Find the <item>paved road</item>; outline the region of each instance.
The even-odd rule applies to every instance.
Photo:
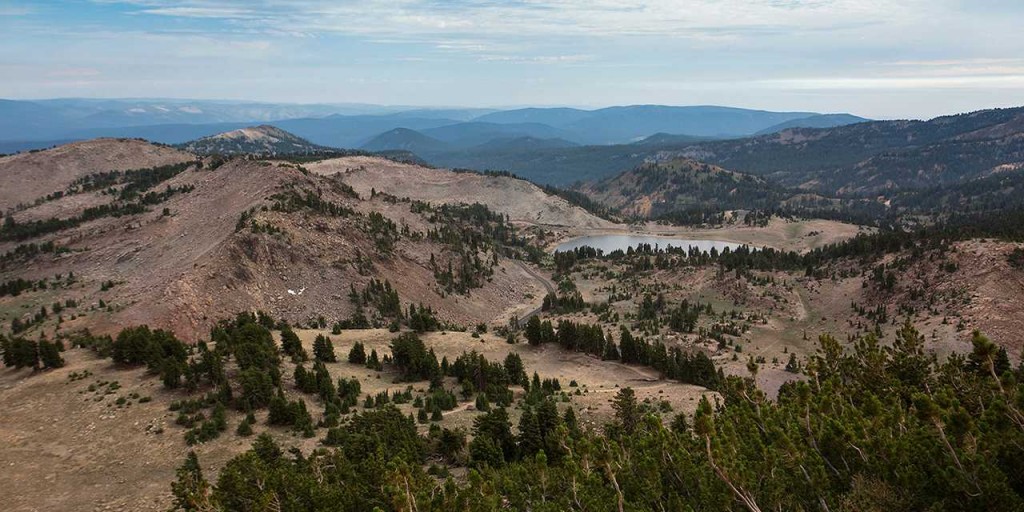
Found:
[[[541,282],[548,293],[556,293],[556,288],[548,279],[522,261],[515,260],[515,262],[520,268],[540,282]],[[528,320],[532,317],[540,314],[542,307],[538,307],[519,318],[519,328],[525,327]]]

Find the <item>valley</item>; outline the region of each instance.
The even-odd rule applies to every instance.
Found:
[[[957,372],[965,386],[983,386],[989,374],[975,371],[981,347],[993,346],[989,360],[1011,376],[1024,348],[1023,240],[1014,217],[954,216],[908,216],[895,228],[886,213],[859,225],[853,212],[882,202],[833,190],[812,192],[767,173],[756,176],[681,157],[654,159],[570,190],[543,187],[508,173],[442,169],[380,154],[336,151],[261,125],[170,147],[137,140],[100,139],[1,158],[0,329],[5,366],[0,372],[0,401],[11,411],[0,419],[0,463],[19,492],[10,510],[168,510],[191,493],[194,509],[205,510],[209,499],[278,500],[285,496],[243,483],[267,472],[346,471],[347,479],[386,489],[396,477],[417,497],[330,487],[354,507],[380,507],[396,496],[427,504],[431,493],[453,500],[518,500],[512,488],[479,487],[482,472],[511,485],[513,473],[538,464],[585,479],[593,503],[608,503],[608,482],[616,478],[643,486],[644,472],[600,466],[572,469],[569,461],[615,460],[616,467],[637,469],[623,446],[645,454],[658,435],[682,444],[651,451],[692,458],[684,479],[707,486],[710,500],[732,501],[730,487],[710,463],[711,438],[737,447],[748,431],[706,424],[715,415],[737,422],[775,421],[806,447],[832,436],[826,413],[792,427],[788,407],[832,406],[819,380],[846,370],[850,386],[903,377],[900,357],[931,372]],[[596,250],[592,242],[606,236],[631,237],[632,245]],[[669,248],[662,240],[698,240],[718,243],[700,248]],[[746,456],[715,447],[737,475]],[[894,384],[875,393],[891,397],[905,390]],[[768,497],[770,485],[741,477]],[[840,435],[867,441],[865,430]],[[884,360],[883,369],[853,362]],[[779,416],[755,421],[763,409]],[[864,376],[861,367],[885,374]]]

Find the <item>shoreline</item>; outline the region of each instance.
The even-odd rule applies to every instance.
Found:
[[[663,238],[682,238],[697,241],[722,242],[743,245],[758,249],[766,248],[804,253],[821,246],[851,238],[862,231],[870,232],[872,228],[821,219],[809,219],[796,221],[775,220],[767,226],[732,225],[718,228],[693,228],[681,226],[661,225],[650,223],[639,225],[620,224],[615,226],[564,230],[563,235],[544,245],[544,250],[550,254],[559,246],[589,236],[619,235],[632,236],[645,236]]]

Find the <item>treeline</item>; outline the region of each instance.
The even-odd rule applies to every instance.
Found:
[[[308,190],[301,194],[298,190],[290,189],[283,192],[276,193],[270,197],[274,201],[270,209],[278,212],[290,213],[302,210],[309,210],[319,214],[331,217],[348,217],[360,215],[350,207],[323,199],[321,195]]]
[[[58,368],[64,366],[65,362],[60,353],[66,349],[60,340],[52,341],[42,339],[37,341],[19,337],[13,337],[9,338],[0,333],[0,349],[4,366],[17,369],[28,368],[35,370]]]
[[[553,259],[558,273],[565,273],[569,271],[579,262],[584,260],[598,258],[604,254],[602,250],[587,246],[583,246],[574,248],[570,250],[560,251],[553,253]]]
[[[0,229],[0,241],[21,241],[73,228],[90,221],[106,217],[119,217],[139,214],[148,211],[146,206],[154,205],[164,202],[175,194],[191,192],[195,187],[191,185],[185,185],[178,187],[168,187],[162,192],[148,192],[140,196],[132,195],[131,199],[138,199],[134,202],[117,202],[86,208],[79,215],[63,219],[54,217],[44,220],[38,220],[19,223],[11,215],[4,218],[3,229]]]
[[[76,179],[68,188],[65,194],[70,194],[107,189],[107,192],[113,195],[118,195],[119,199],[125,200],[133,198],[140,193],[174,177],[196,164],[196,162],[184,162],[180,163],[141,169],[121,171],[110,171],[93,173]],[[111,187],[122,184],[126,185],[119,192]]]
[[[21,294],[21,292],[34,289],[36,285],[34,281],[19,278],[1,283],[0,284],[0,297],[5,296],[17,296]]]
[[[57,254],[71,252],[69,248],[57,246],[53,241],[49,241],[41,243],[37,243],[19,244],[14,248],[0,255],[0,268],[5,268],[11,263],[27,260],[35,257],[40,254]]]
[[[109,216],[117,217],[142,213],[147,209],[140,203],[129,203],[123,204],[111,203],[87,208],[79,215],[64,219],[55,218],[18,223],[10,216],[6,217],[3,227],[0,231],[0,241],[20,241],[76,227],[86,222]]]
[[[646,244],[601,255],[580,249],[555,258],[561,272],[570,271],[579,262],[594,258],[616,261],[632,258],[634,271],[703,266],[713,264],[720,265],[725,271],[748,270],[803,270],[809,276],[819,276],[828,263],[843,259],[857,258],[865,262],[872,262],[885,255],[905,251],[920,255],[931,250],[945,250],[956,241],[978,238],[993,238],[1010,241],[1024,241],[1024,209],[995,214],[951,215],[943,223],[911,230],[882,230],[872,233],[861,233],[849,239],[810,250],[804,254],[765,247],[757,249],[746,246],[701,252],[698,248],[656,247]]]
[[[605,333],[601,325],[577,323],[567,320],[560,320],[556,329],[549,320],[541,321],[536,315],[528,320],[523,333],[529,344],[536,346],[546,343],[557,343],[565,350],[587,353],[605,360],[619,361],[625,364],[637,364],[654,368],[667,378],[716,390],[724,378],[721,371],[716,369],[712,360],[703,351],[687,352],[677,347],[668,348],[662,341],[649,342],[642,338],[635,337],[626,326],[621,326],[617,344],[611,333]]]
[[[186,162],[133,170],[96,172],[76,179],[64,190],[51,193],[37,199],[31,204],[37,206],[46,202],[80,193],[101,190],[103,194],[117,197],[118,200],[131,200],[143,192],[181,173],[193,165],[197,166],[198,162]],[[15,210],[26,210],[31,205],[19,204]],[[120,190],[114,187],[124,184]]]
[[[578,290],[572,290],[565,293],[555,294],[557,293],[549,293],[544,296],[542,303],[541,310],[545,312],[553,312],[557,314],[565,314],[584,310],[587,306],[581,294]]]
[[[570,407],[562,414],[544,398],[525,409],[515,429],[506,409],[498,408],[478,417],[473,424],[474,442],[467,444],[457,431],[435,429],[426,437],[417,435],[414,421],[389,407],[361,414],[338,430],[332,449],[287,455],[268,437],[260,437],[249,451],[232,459],[213,482],[206,480],[194,456],[189,456],[172,488],[179,510],[250,510],[253,503],[272,503],[281,511],[361,510],[722,510],[1021,510],[1024,506],[1024,418],[1020,406],[1024,391],[1024,368],[1011,366],[984,336],[975,335],[972,353],[939,362],[924,350],[924,338],[909,325],[884,344],[868,335],[846,350],[830,336],[823,336],[805,368],[807,378],[783,385],[777,400],[769,400],[749,378],[729,377],[720,386],[720,399],[701,398],[694,415],[678,414],[668,425],[627,387],[613,397],[614,421],[599,430],[580,428]],[[443,468],[424,469],[432,452],[448,466],[469,466],[463,479],[449,476]]]
[[[676,209],[665,212],[652,217],[653,221],[663,224],[668,224],[682,226],[715,226],[724,224],[725,220],[725,215],[723,211],[716,209],[711,209],[704,207],[690,207],[692,208]]]

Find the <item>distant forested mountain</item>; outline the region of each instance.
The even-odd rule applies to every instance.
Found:
[[[565,108],[534,108],[507,110],[468,108],[419,108],[350,104],[325,104],[307,105],[195,100],[133,99],[61,99],[33,101],[0,101],[0,141],[17,150],[41,147],[40,141],[79,140],[100,137],[143,138],[156,142],[174,144],[258,124],[273,125],[323,146],[353,148],[371,144],[383,150],[402,149],[382,145],[379,136],[397,129],[414,130],[447,143],[448,149],[460,151],[499,139],[530,137],[538,139],[561,139],[573,144],[596,145],[632,143],[658,133],[695,137],[729,137],[748,136],[784,123],[794,126],[819,126],[821,115],[809,112],[775,112],[711,106],[682,107],[655,105],[637,105],[588,110]],[[399,145],[404,143],[400,138],[394,142]]]
[[[708,164],[685,159],[678,159],[664,162],[644,164],[611,178],[583,186],[580,190],[599,202],[614,208],[628,215],[651,218],[678,211],[718,211],[736,209],[764,209],[773,208],[793,194],[759,177],[730,171]]]

